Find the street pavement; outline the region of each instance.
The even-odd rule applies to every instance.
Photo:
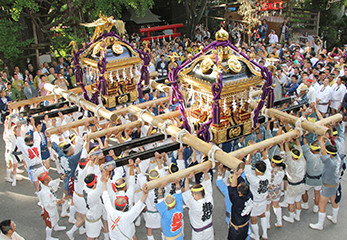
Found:
[[[37,206],[38,200],[34,192],[34,188],[28,179],[26,171],[19,175],[23,176],[23,181],[17,181],[17,186],[13,187],[5,181],[5,162],[4,160],[0,162],[0,221],[7,219],[11,219],[15,221],[17,225],[17,232],[27,240],[45,240],[45,226],[41,216],[41,207]],[[309,193],[310,210],[303,210],[301,216],[301,221],[291,224],[283,221],[283,228],[274,228],[275,217],[273,213],[271,215],[271,228],[268,232],[268,239],[281,240],[318,240],[323,239],[328,240],[343,239],[347,239],[347,229],[343,220],[347,218],[347,205],[344,197],[347,196],[346,174],[342,180],[343,197],[340,204],[340,208],[337,225],[332,223],[326,219],[323,231],[311,230],[308,225],[310,223],[316,223],[318,216],[312,212],[313,199],[312,192]],[[227,227],[225,221],[225,209],[223,197],[214,184],[214,198],[213,225],[215,233],[215,240],[227,239]],[[184,229],[185,239],[191,239],[191,229],[188,217],[188,211],[186,208],[184,214]],[[146,240],[146,232],[142,218],[141,226],[136,228],[136,234],[139,240]],[[68,239],[64,231],[62,232],[53,232],[53,236],[62,240]],[[66,226],[69,230],[73,225],[68,223],[66,217],[59,220],[59,225]],[[0,141],[0,153],[1,159],[4,159],[4,143],[2,139]],[[77,231],[75,234],[75,240],[86,239],[86,235],[80,236]],[[60,177],[55,170],[49,171],[53,179]],[[155,230],[154,235],[155,239],[161,239],[159,230]],[[58,197],[62,197],[62,183],[58,193]],[[328,215],[332,213],[330,203],[327,208]],[[3,133],[3,127],[0,125],[0,132]],[[287,210],[283,209],[283,214],[287,214]],[[102,233],[99,239],[103,239]],[[55,167],[53,162],[51,166]],[[259,220],[259,229],[261,229]]]

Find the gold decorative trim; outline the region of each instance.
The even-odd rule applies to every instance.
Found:
[[[221,97],[229,94],[233,94],[241,92],[247,90],[249,90],[249,88],[259,84],[264,80],[259,77],[253,77],[251,78],[246,78],[231,82],[224,85],[222,90]],[[187,75],[179,74],[180,79],[189,84],[206,93],[212,96],[211,89],[211,82]]]
[[[130,94],[130,101],[133,102],[137,100],[138,95],[137,94],[137,90],[133,90],[135,91],[131,91]]]
[[[106,65],[106,71],[112,71],[122,69],[126,66],[137,64],[141,63],[142,59],[138,56],[134,56],[136,57],[133,57],[125,59],[121,59],[114,61],[108,62]],[[87,58],[81,58],[80,60],[83,67],[88,67],[96,70],[97,68],[97,61]]]

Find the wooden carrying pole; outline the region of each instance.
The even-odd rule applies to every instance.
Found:
[[[91,102],[81,97],[79,97],[73,93],[70,93],[61,88],[60,88],[49,83],[46,83],[44,86],[45,89],[51,92],[61,96],[68,100],[69,101],[73,102],[77,105],[80,105],[95,113],[95,114],[110,120],[115,121],[117,117],[116,114],[104,108],[99,108],[98,106]]]
[[[142,108],[151,107],[153,105],[159,105],[165,103],[169,101],[170,97],[162,97],[164,98],[159,98],[154,100],[141,103],[136,105],[137,107]],[[124,108],[123,108],[115,110],[112,112],[119,116],[120,115],[128,113],[128,107]]]
[[[170,93],[169,92],[171,87],[165,84],[154,82],[156,81],[152,81],[151,83],[151,87],[156,89],[162,92]]]
[[[294,130],[281,135],[280,135],[252,145],[246,147],[230,153],[226,153],[222,151],[218,151],[216,152],[216,160],[220,161],[218,160],[217,153],[223,153],[228,156],[223,158],[223,163],[221,160],[220,162],[225,165],[234,169],[235,171],[235,164],[230,164],[230,162],[236,160],[240,162],[240,167],[244,163],[237,159],[241,157],[241,156],[245,156],[255,151],[259,151],[259,149],[264,148],[264,149],[272,145],[277,144],[290,137],[293,138],[299,134],[299,130]],[[213,167],[211,161],[207,161],[196,165],[179,171],[173,174],[170,174],[148,182],[146,183],[150,190],[158,187],[162,185],[163,183],[167,183],[174,182],[176,178],[184,178],[188,176],[192,171],[195,174],[203,171],[207,168]]]
[[[71,122],[62,126],[48,129],[46,131],[47,134],[50,135],[59,133],[60,130],[64,131],[79,127],[79,126],[83,126],[86,123],[90,123],[96,120],[98,118],[94,117],[90,117],[88,118],[87,118]]]
[[[47,133],[51,135],[59,132],[59,129],[62,129],[64,131],[79,127],[83,125],[87,122],[91,123],[92,122],[96,119],[98,118],[94,117],[88,117],[90,118],[86,118],[76,121],[72,122],[60,127],[52,128],[47,130]],[[137,105],[139,107],[144,108],[151,105],[156,105],[168,102],[169,101],[169,97],[163,97],[165,98],[161,98],[154,100],[142,103]],[[124,108],[113,111],[113,113],[114,113],[118,116],[122,114],[124,114],[128,112],[127,108]],[[100,136],[96,135],[94,138],[100,137],[106,135],[108,129],[103,129],[105,130],[105,134]],[[176,113],[175,117],[179,116]],[[98,132],[94,132],[97,133],[102,132],[100,131]]]
[[[30,105],[44,101],[53,101],[55,97],[54,94],[50,94],[52,95],[41,96],[29,99],[16,102],[9,103],[8,105],[9,109],[15,109],[26,105]],[[76,94],[83,92],[81,88],[75,88],[67,91],[68,93],[72,92]],[[92,87],[88,86],[86,88],[88,92],[91,88]]]
[[[178,177],[182,178],[187,176],[192,171],[196,173],[201,171],[207,168],[212,166],[211,160],[206,162],[192,167],[191,168],[182,170],[159,179],[154,182],[152,181],[146,184],[149,186],[150,190],[159,186],[164,182],[172,182]],[[212,148],[211,144],[207,143],[195,136],[187,132],[182,138],[182,142],[207,155]],[[215,152],[215,159],[225,165],[236,170],[240,164],[244,164],[240,160],[234,157],[229,155],[223,151],[220,150]],[[142,114],[142,120],[160,128],[164,124],[164,120],[156,117],[146,112]],[[177,138],[178,134],[181,130],[181,129],[173,125],[168,125],[166,129],[168,134]],[[141,112],[141,109],[135,106],[128,106],[129,112],[139,117],[139,113]]]
[[[124,131],[127,128],[134,128],[142,126],[142,122],[141,120],[137,120],[129,123],[116,126],[101,130],[102,131],[93,132],[88,134],[89,139],[93,139],[98,138],[104,136],[109,133],[112,132]],[[175,111],[173,112],[165,113],[165,114],[154,117],[155,118],[163,119],[164,120],[180,116],[180,115],[179,111]]]
[[[273,137],[257,143],[249,145],[245,147],[229,153],[228,154],[234,157],[239,158],[242,156],[245,156],[259,150],[260,149],[264,149],[272,145],[275,145],[280,143],[283,141],[284,141],[290,137],[293,138],[300,134],[300,131],[297,129],[292,130],[294,131],[290,131],[286,133],[276,136]]]
[[[260,149],[264,149],[272,145],[278,144],[290,137],[293,138],[300,134],[300,132],[298,129],[294,129],[294,130],[265,140],[245,147],[229,153],[229,155],[239,158],[242,156],[245,156],[256,151]],[[342,120],[342,115],[340,114],[336,114],[334,115],[326,118],[316,122],[317,123],[312,123],[310,122],[311,125],[317,125],[315,124],[323,125],[331,123],[333,121],[337,122]]]
[[[300,131],[297,129],[293,129],[295,130],[274,137],[263,141],[258,143],[253,144],[246,147],[227,154],[222,151],[217,151],[215,155],[216,160],[229,167],[236,169],[238,165],[243,163],[237,159],[243,156],[245,156],[256,151],[259,151],[259,149],[264,149],[270,146],[286,141],[289,137],[294,138],[300,134]],[[207,168],[212,166],[211,161],[207,161],[194,166],[160,178],[146,183],[150,190],[158,187],[165,183],[173,182],[177,178],[183,178],[187,176],[192,172],[196,173],[201,172]],[[204,142],[199,139],[195,142],[190,139],[191,134],[187,134],[182,137],[183,142],[202,152],[203,153],[207,154],[211,148],[211,145]],[[269,115],[276,118],[285,117],[284,120],[290,123],[295,124],[298,118],[288,114],[278,111],[282,114],[277,114],[277,111],[268,111]],[[302,124],[302,128],[303,128],[309,131],[324,134],[327,130],[327,128],[320,126],[307,127],[306,124]],[[152,124],[160,127],[162,123],[148,114],[143,114],[143,120]],[[176,127],[171,125],[167,127],[167,132],[171,135],[175,136],[180,130]],[[132,108],[132,113],[136,114],[138,111],[135,106],[131,106]],[[220,154],[227,155],[222,160],[219,158]],[[339,118],[333,116],[334,118],[339,119]],[[289,120],[287,115],[291,118]],[[317,125],[315,124],[309,123],[312,125]],[[270,110],[275,110],[273,109],[267,109]],[[331,122],[332,120],[327,121]]]
[[[283,118],[283,121],[287,122],[290,124],[295,126],[295,124],[299,118],[295,116],[291,115],[276,109],[270,108],[271,109],[267,109],[267,113],[271,118],[275,118],[278,119]],[[318,135],[324,135],[328,130],[328,128],[324,126],[316,124],[312,124],[311,122],[305,120],[301,122],[301,127],[306,130],[310,132],[314,133]]]
[[[342,114],[338,113],[338,114],[333,115],[329,117],[323,119],[316,122],[315,124],[321,125],[325,126],[323,125],[327,125],[331,123],[332,122],[338,122],[342,121],[343,117]]]

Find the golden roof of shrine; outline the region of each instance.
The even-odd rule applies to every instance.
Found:
[[[202,54],[202,55],[195,59],[181,70],[178,75],[182,82],[191,85],[194,89],[203,91],[208,93],[211,92],[211,88],[212,84],[219,80],[219,73],[222,72],[222,80],[223,84],[222,95],[229,94],[233,94],[247,90],[251,87],[262,84],[263,80],[260,70],[252,65],[251,62],[232,49],[228,46],[220,46],[215,49],[209,49]],[[225,41],[228,37],[227,32],[222,29],[216,33],[216,37],[217,41]]]
[[[138,52],[136,51],[127,44],[117,38],[113,36],[110,36],[104,39],[100,39],[94,43],[89,46],[80,56],[80,61],[82,66],[91,68],[93,69],[97,69],[97,64],[99,60],[103,57],[105,49],[106,51],[106,71],[111,71],[124,68],[130,67],[135,64],[140,64],[142,60],[141,59]]]

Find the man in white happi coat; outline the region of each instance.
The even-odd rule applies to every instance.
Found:
[[[44,210],[43,218],[44,218],[46,225],[46,240],[55,240],[59,239],[51,236],[52,230],[57,231],[63,231],[67,227],[58,225],[59,217],[58,211],[57,204],[61,204],[65,200],[63,199],[58,200],[54,192],[58,188],[54,189],[54,183],[48,174],[48,172],[40,173],[37,179],[42,183],[40,186],[41,188],[37,195]]]
[[[193,186],[189,189],[189,180],[194,177],[193,171],[185,180],[185,184],[184,193],[182,194],[184,202],[188,206],[189,210],[189,215],[190,223],[192,227],[192,240],[214,240],[214,232],[212,222],[213,199],[212,194],[212,184],[208,173],[209,169],[205,169],[203,173],[204,175],[204,181],[201,182],[201,184],[197,184]]]
[[[309,98],[309,103],[313,102],[316,103],[316,91],[314,86],[313,85],[313,80],[311,79],[307,79],[306,81],[306,85],[307,85],[309,89],[307,94],[308,100]]]
[[[342,101],[346,92],[347,92],[346,87],[343,83],[342,85],[342,78],[340,77],[338,77],[336,82],[332,87],[332,93],[330,102],[331,114],[333,115],[339,112],[340,112],[341,108]]]
[[[331,99],[332,89],[329,84],[329,80],[330,79],[326,78],[323,83],[320,87],[318,91],[317,93],[316,91],[316,98],[317,108],[322,115],[325,116],[328,110],[329,102]]]
[[[258,240],[259,238],[259,228],[257,222],[257,218],[260,217],[263,233],[262,238],[267,240],[267,231],[268,225],[267,220],[265,216],[266,208],[267,203],[266,200],[268,193],[268,186],[270,182],[271,178],[271,173],[272,169],[271,164],[268,157],[268,149],[259,151],[263,154],[263,160],[256,162],[254,166],[256,170],[252,170],[252,167],[250,163],[252,155],[249,154],[245,163],[245,174],[246,178],[249,183],[251,191],[253,195],[253,207],[251,213],[251,225],[252,235],[253,239]]]
[[[16,125],[12,126],[11,121],[8,119],[5,120],[3,137],[5,144],[5,150],[6,172],[6,181],[11,182],[12,182],[12,186],[16,186],[16,178],[18,163],[20,160],[19,156],[22,155],[18,148],[16,144],[17,140],[16,137],[17,131],[17,127]],[[12,174],[12,178],[10,178],[11,172]]]
[[[20,132],[21,127],[21,123],[18,123],[17,126],[17,143],[16,143],[19,149],[22,153],[24,157],[24,159],[28,168],[28,172],[31,180],[34,184],[37,193],[39,189],[39,183],[37,179],[37,178],[41,173],[45,172],[45,169],[42,162],[41,155],[41,151],[40,146],[41,138],[35,128],[33,129],[35,130],[33,136],[35,137],[28,135],[23,139]],[[34,121],[32,118],[31,121],[32,126],[35,126]]]
[[[86,176],[84,180],[86,185],[83,191],[83,194],[86,200],[87,214],[86,212],[85,224],[87,237],[87,240],[94,240],[98,238],[100,234],[100,231],[103,225],[102,222],[103,205],[101,201],[102,189],[102,183],[97,181],[97,174],[91,173]]]
[[[125,240],[132,239],[135,234],[135,227],[134,222],[135,220],[146,206],[145,203],[148,193],[147,187],[146,183],[143,187],[143,191],[144,193],[139,201],[130,209],[129,206],[129,200],[127,196],[117,196],[116,200],[112,203],[108,193],[107,184],[110,175],[110,171],[102,170],[101,182],[103,183],[103,190],[102,199],[104,203],[107,214],[107,219],[108,225],[110,232],[110,239],[119,240]]]
[[[153,233],[153,229],[160,229],[160,222],[161,218],[159,213],[155,206],[159,199],[158,188],[154,188],[148,192],[148,196],[146,200],[146,212],[144,213],[145,225],[147,229],[147,240],[154,240]],[[165,171],[162,166],[162,156],[156,156],[157,166],[159,171],[155,168],[151,168],[147,176],[141,171],[139,162],[137,159],[135,165],[138,176],[138,183],[141,189],[148,181],[161,177],[165,175]]]
[[[127,175],[127,176],[119,178],[118,179],[119,175],[114,174],[114,179],[116,176],[116,179],[112,183],[111,179],[107,182],[108,186],[108,192],[111,199],[111,203],[115,201],[117,197],[122,196],[126,196],[128,199],[129,203],[129,207],[131,208],[133,204],[135,191],[135,179],[134,162],[131,158],[128,165],[126,166],[129,171]],[[113,160],[117,158],[114,154],[113,150],[110,150],[109,155],[113,157]]]
[[[74,182],[74,186],[73,201],[76,212],[76,222],[70,230],[66,232],[67,235],[70,240],[74,239],[73,235],[76,230],[79,229],[79,233],[81,234],[85,233],[85,230],[82,225],[85,223],[85,218],[87,211],[86,202],[84,198],[83,192],[85,184],[84,180],[88,173],[89,167],[92,163],[88,161],[94,161],[89,159],[82,156],[84,158],[82,158],[78,161],[78,165],[75,171]]]
[[[306,173],[306,161],[303,155],[303,151],[300,145],[300,134],[294,138],[296,138],[296,145],[291,151],[288,143],[291,139],[291,138],[283,144],[286,146],[281,145],[281,150],[286,152],[285,153],[284,161],[286,165],[286,175],[288,180],[288,184],[286,193],[286,197],[288,204],[289,216],[283,216],[283,219],[288,222],[294,223],[294,218],[296,221],[300,221],[301,207],[301,198],[305,191],[305,182],[304,178]]]

